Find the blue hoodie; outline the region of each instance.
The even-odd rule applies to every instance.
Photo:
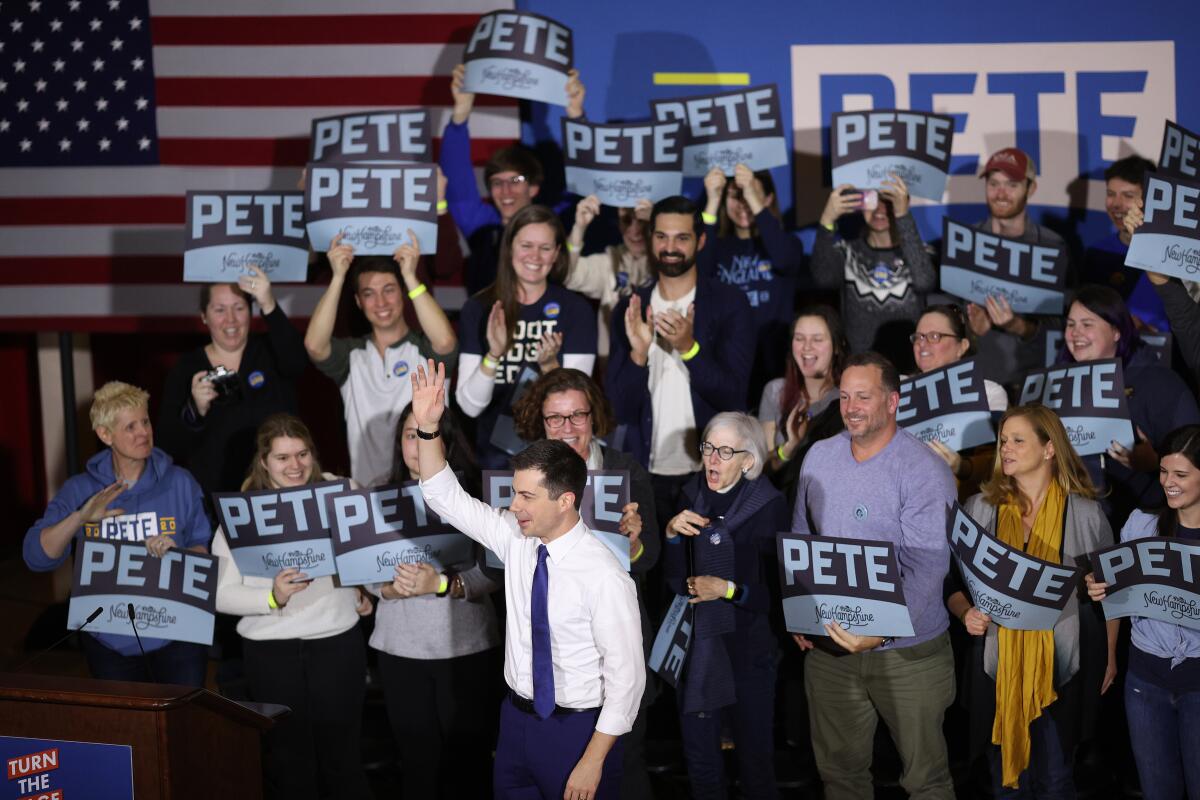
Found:
[[[110,508],[121,509],[126,513],[108,519],[101,527],[99,537],[127,541],[145,541],[147,529],[153,534],[174,529],[175,545],[184,549],[199,545],[207,546],[212,536],[212,530],[205,514],[201,489],[190,473],[174,464],[166,453],[154,447],[145,469],[135,485],[123,492],[110,504]],[[111,450],[106,448],[88,460],[84,473],[69,478],[50,503],[44,514],[26,533],[23,545],[23,558],[30,569],[39,572],[54,570],[66,560],[67,552],[58,558],[51,558],[41,545],[40,534],[43,529],[59,522],[82,507],[93,495],[116,481]],[[123,655],[133,655],[139,652],[134,636],[98,633],[93,635],[106,646]],[[169,640],[141,637],[146,651],[156,650],[168,644]],[[83,532],[82,526],[75,536],[77,543]]]

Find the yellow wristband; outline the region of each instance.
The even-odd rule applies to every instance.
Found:
[[[826,224],[822,223],[821,226],[830,232],[834,232],[836,228],[834,224]]]
[[[449,585],[449,579],[446,574],[441,574],[438,588],[436,594],[440,596],[445,594],[447,592]]]
[[[706,212],[702,212],[701,215],[702,221],[707,225],[713,225],[717,223],[718,219],[717,215],[710,214]]]
[[[573,253],[578,252],[581,248],[581,246],[577,246],[573,245],[570,241],[566,241],[566,248],[569,253]]]
[[[436,211],[440,213],[448,209],[448,202],[444,199],[437,202],[436,207]]]
[[[645,551],[645,546],[643,542],[639,541],[639,545],[638,549],[634,555],[630,559],[631,564],[637,561],[641,558]]]
[[[490,355],[485,354],[482,359],[483,366],[487,367],[494,370],[498,367],[498,361],[491,358]]]
[[[415,299],[423,294],[427,293],[428,289],[426,285],[423,283],[406,293],[409,299]]]
[[[700,351],[700,346],[698,342],[694,342],[691,348],[686,352],[681,355],[681,359],[686,362],[693,360]]]
[[[272,588],[268,596],[268,604],[270,609],[275,610],[279,609],[280,607],[275,598],[274,593]]]
[[[789,461],[789,457],[785,454],[784,449],[784,445],[780,444],[776,450],[776,454],[781,462],[785,463]]]
[[[727,581],[728,587],[725,596],[725,600],[732,600],[735,594],[736,594],[737,586],[733,581]]]

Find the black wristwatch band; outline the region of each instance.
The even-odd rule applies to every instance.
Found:
[[[419,438],[425,440],[432,440],[437,438],[441,435],[440,428],[432,433],[428,433],[421,430],[418,426],[416,433]]]

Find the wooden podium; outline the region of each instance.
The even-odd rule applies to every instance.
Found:
[[[0,734],[7,736],[129,745],[132,749],[134,791],[137,800],[159,800],[225,796],[249,799],[262,797],[261,733],[273,725],[273,719],[209,691],[185,686],[17,674],[0,674]]]

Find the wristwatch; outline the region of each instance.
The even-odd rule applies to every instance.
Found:
[[[424,440],[433,440],[439,437],[441,434],[440,428],[431,433],[425,432],[418,427],[416,430],[417,437]]]
[[[453,574],[450,579],[449,592],[450,597],[454,599],[465,599],[465,587],[460,574]]]

